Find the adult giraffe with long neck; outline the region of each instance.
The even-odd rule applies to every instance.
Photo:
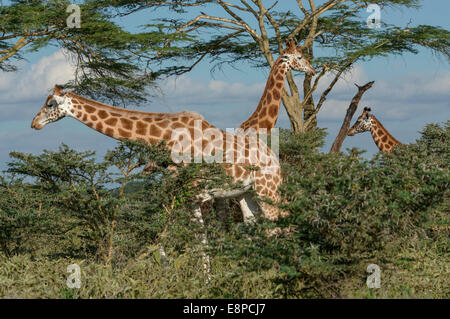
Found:
[[[356,134],[365,132],[370,131],[373,139],[380,151],[385,152],[391,152],[396,145],[401,145],[403,144],[393,137],[374,115],[370,113],[372,109],[365,107],[362,113],[358,118],[354,125],[349,129],[347,135],[349,136],[353,136]]]
[[[240,128],[246,130],[253,127],[258,133],[260,129],[265,129],[269,132],[275,125],[278,118],[279,111],[281,100],[281,95],[285,85],[285,79],[288,72],[292,69],[298,71],[306,72],[307,74],[314,75],[315,71],[311,64],[303,55],[301,47],[296,45],[294,39],[288,39],[286,42],[286,47],[274,63],[270,71],[263,94],[256,109],[248,119],[240,125]]]
[[[166,113],[152,113],[128,110],[107,105],[70,92],[64,92],[61,87],[55,85],[53,93],[48,96],[44,105],[34,118],[30,127],[38,130],[42,129],[46,124],[57,121],[65,117],[72,117],[101,133],[119,140],[126,139],[141,140],[153,145],[165,139],[170,150],[179,145],[179,135],[173,133],[185,130],[191,137],[188,147],[191,154],[195,155],[199,148],[202,153],[208,146],[210,152],[218,150],[225,150],[224,154],[227,159],[222,162],[227,174],[231,175],[233,182],[241,182],[245,185],[253,183],[256,195],[261,198],[267,197],[275,203],[279,203],[279,195],[277,190],[282,181],[280,168],[277,157],[268,146],[258,140],[258,149],[264,149],[266,152],[258,152],[256,158],[250,139],[219,130],[210,124],[200,115],[194,112]],[[254,201],[244,197],[241,207],[245,218],[250,218],[261,209],[265,217],[271,219],[276,219],[284,213],[274,205],[262,201],[257,208]],[[203,134],[206,129],[214,129],[214,139]],[[200,136],[201,140],[196,140],[194,136]],[[253,166],[260,169],[247,169]]]

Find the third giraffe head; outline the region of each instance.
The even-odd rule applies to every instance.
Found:
[[[42,129],[46,124],[57,121],[62,118],[68,115],[71,115],[70,105],[70,101],[64,96],[62,87],[55,85],[53,94],[49,95],[44,105],[37,114],[34,118],[32,122],[31,127],[37,130]]]
[[[367,132],[365,131],[370,131],[373,124],[373,121],[372,116],[370,113],[371,109],[367,107],[365,107],[362,114],[358,118],[354,125],[349,129],[347,134],[348,136],[352,136],[358,133]]]
[[[315,71],[310,63],[304,56],[302,52],[301,47],[296,45],[293,39],[288,39],[286,42],[286,49],[281,53],[280,57],[282,61],[288,64],[289,68],[298,71],[302,71],[310,75],[314,75]]]

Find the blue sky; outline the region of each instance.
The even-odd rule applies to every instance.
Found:
[[[450,69],[447,61],[438,59],[425,49],[417,55],[409,54],[375,59],[366,63],[357,64],[351,73],[339,82],[329,96],[318,116],[318,126],[327,128],[329,134],[323,151],[328,151],[339,129],[349,103],[356,91],[354,83],[363,84],[374,79],[375,85],[364,96],[359,107],[370,106],[377,117],[392,134],[403,143],[414,142],[426,123],[447,121],[450,117]],[[62,83],[73,77],[73,68],[57,48],[49,48],[28,56],[28,61],[19,63],[20,71],[15,73],[1,73],[0,78],[0,110],[2,114],[0,121],[0,169],[4,169],[10,150],[38,154],[44,149],[56,150],[62,142],[78,150],[96,150],[99,156],[103,156],[107,150],[115,146],[117,141],[98,133],[73,119],[66,119],[47,125],[41,132],[30,129],[31,120],[38,111],[55,83]],[[163,93],[140,110],[156,112],[172,112],[184,110],[196,111],[217,127],[236,127],[250,115],[258,103],[269,71],[244,66],[239,70],[227,67],[211,76],[209,62],[205,61],[190,73],[177,78],[172,78],[159,83]],[[421,9],[383,10],[381,14],[382,21],[402,26],[411,21],[411,25],[427,24],[449,28],[448,15],[450,4],[448,0],[425,0]],[[369,134],[360,134],[345,140],[343,148],[355,146],[367,150],[368,157],[378,151]],[[121,23],[133,28],[141,24],[150,23],[155,16],[153,12],[147,12],[132,20],[122,19]],[[289,128],[289,121],[282,105],[277,127]],[[294,11],[298,9],[295,1],[282,0],[279,4]],[[296,77],[301,88],[302,74],[297,73]],[[331,79],[324,79],[320,85],[324,88]],[[274,1],[263,1],[268,4]],[[213,14],[217,12],[206,11]]]

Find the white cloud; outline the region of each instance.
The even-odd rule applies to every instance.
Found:
[[[172,107],[178,110],[179,106],[193,104],[201,105],[202,104],[214,104],[225,100],[230,101],[258,101],[264,89],[265,83],[257,83],[250,85],[238,82],[228,82],[215,80],[205,81],[194,80],[188,75],[183,75],[176,78],[172,78],[160,83],[163,94],[161,97],[155,99],[156,103],[162,101],[171,103]]]
[[[24,70],[22,65],[22,70],[18,72],[3,73],[0,82],[0,103],[11,102],[17,103],[24,101],[29,101],[35,99],[44,99],[48,93],[49,89],[53,88],[54,84],[61,84],[66,82],[74,77],[74,68],[69,62],[61,50],[59,50],[51,55],[44,57]]]

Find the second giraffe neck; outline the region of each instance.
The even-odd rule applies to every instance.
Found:
[[[373,122],[372,126],[371,127],[371,133],[374,141],[380,151],[385,152],[390,152],[395,145],[401,144],[398,140],[393,137],[376,118],[376,117],[372,115],[371,118]]]
[[[239,126],[244,129],[253,128],[257,130],[261,128],[266,129],[269,131],[275,126],[278,116],[280,105],[282,92],[286,75],[288,71],[287,63],[282,61],[280,56],[275,62],[269,74],[263,94],[256,109],[250,117]]]

